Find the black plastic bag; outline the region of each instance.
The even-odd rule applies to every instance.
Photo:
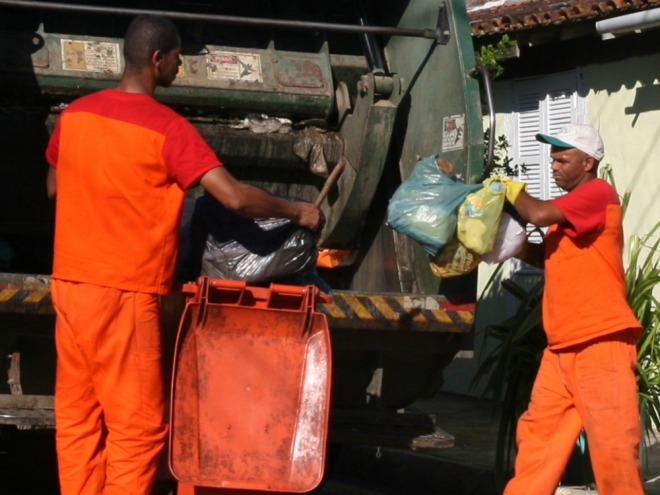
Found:
[[[307,229],[298,226],[284,218],[251,219],[230,211],[211,196],[205,195],[197,200],[191,223],[191,239],[193,258],[197,274],[227,280],[243,280],[254,283],[275,281],[309,270],[316,266],[317,252],[314,233]]]

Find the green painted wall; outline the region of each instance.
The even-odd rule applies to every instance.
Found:
[[[587,102],[588,122],[600,129],[605,145],[605,157],[603,162],[612,164],[617,187],[621,191],[628,190],[632,191],[631,201],[625,223],[626,235],[646,233],[660,218],[660,53],[650,56],[632,57],[624,61],[607,64],[587,66],[585,70],[585,85],[588,89]]]

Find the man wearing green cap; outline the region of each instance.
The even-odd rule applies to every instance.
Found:
[[[505,489],[505,495],[550,495],[554,493],[582,428],[586,432],[595,479],[599,495],[643,495],[638,455],[640,430],[635,372],[636,362],[636,341],[641,333],[641,327],[628,304],[622,257],[623,242],[622,213],[617,193],[607,182],[597,177],[598,166],[604,155],[602,139],[592,126],[571,124],[554,135],[537,134],[536,139],[551,146],[552,172],[555,183],[568,193],[549,202],[536,199],[525,192],[523,183],[507,184],[507,198],[525,220],[539,227],[549,227],[542,245],[530,245],[526,260],[546,269],[543,299],[543,322],[548,344],[543,354],[527,411],[520,418],[517,429],[518,450],[514,476]]]

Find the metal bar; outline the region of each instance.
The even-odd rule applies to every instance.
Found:
[[[54,397],[42,395],[20,395],[0,394],[0,425],[14,425],[20,430],[26,430],[34,428],[38,428],[49,429],[55,427],[54,408]]]
[[[481,181],[485,180],[490,174],[494,166],[494,149],[496,137],[496,122],[494,106],[494,101],[490,73],[485,64],[479,63],[475,69],[481,76],[484,84],[484,88],[489,112],[489,131],[488,148],[485,167],[481,179]]]
[[[371,71],[375,73],[381,74],[385,73],[384,65],[380,47],[372,35],[363,32],[362,39],[363,49]],[[355,3],[358,11],[359,23],[362,26],[370,26],[371,24],[368,14],[363,1],[360,0]]]
[[[0,409],[16,409],[37,410],[41,409],[46,410],[54,410],[54,399],[52,395],[24,395],[0,394]]]
[[[615,17],[595,22],[596,31],[601,34],[620,34],[640,30],[650,29],[660,27],[660,8]]]
[[[97,14],[113,14],[131,16],[146,14],[154,14],[181,20],[192,20],[226,24],[249,25],[261,27],[269,27],[304,30],[314,30],[357,33],[364,33],[432,39],[438,42],[444,39],[445,34],[439,28],[431,29],[420,29],[378,26],[352,25],[346,24],[285,20],[276,19],[189,13],[184,12],[123,8],[102,6],[80,5],[23,0],[0,0],[0,6],[75,12],[83,12]]]

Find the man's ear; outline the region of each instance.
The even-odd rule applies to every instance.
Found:
[[[588,155],[585,158],[585,166],[584,168],[586,172],[590,172],[591,173],[596,172],[598,164],[598,161],[594,158]]]
[[[164,58],[164,54],[161,49],[156,49],[153,53],[151,57],[151,61],[154,67],[159,67],[162,62]]]

